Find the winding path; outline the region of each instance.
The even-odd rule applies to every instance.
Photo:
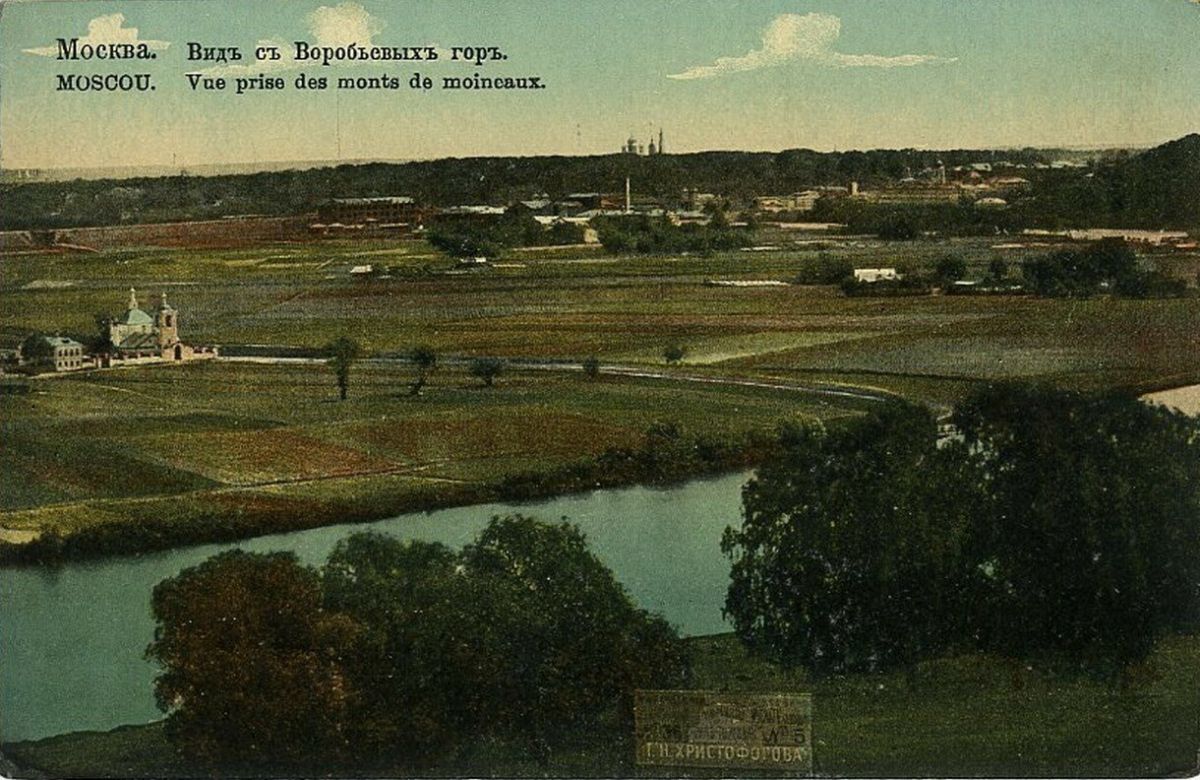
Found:
[[[799,384],[742,377],[701,375],[654,370],[643,366],[623,364],[601,365],[600,373],[634,378],[705,384],[759,388],[828,397],[880,403],[900,399],[899,395],[880,389],[847,385]],[[215,359],[224,362],[287,365],[314,365],[325,363],[324,358],[263,355],[259,356],[221,355]],[[583,370],[582,363],[570,361],[548,361],[523,358],[509,358],[506,363],[515,369],[566,372],[579,372]],[[401,357],[374,357],[362,359],[362,363],[377,365],[411,365],[411,360]],[[457,357],[444,357],[440,362],[444,365],[469,366],[473,358]],[[932,407],[937,412],[942,412],[941,407]]]

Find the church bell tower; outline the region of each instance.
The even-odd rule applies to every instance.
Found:
[[[172,346],[178,342],[178,311],[168,304],[165,292],[161,296],[161,302],[156,312],[155,322],[159,348]]]

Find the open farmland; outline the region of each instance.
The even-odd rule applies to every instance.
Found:
[[[321,365],[270,365],[213,362],[78,374],[37,381],[35,393],[3,399],[3,526],[17,537],[52,527],[65,531],[131,514],[153,518],[158,511],[187,514],[189,506],[247,506],[291,500],[297,512],[316,500],[342,501],[372,477],[397,501],[415,488],[487,485],[516,472],[549,468],[614,447],[636,446],[655,422],[676,422],[686,431],[731,439],[752,431],[769,431],[783,420],[830,419],[853,413],[862,405],[758,388],[605,376],[591,381],[580,372],[511,371],[488,389],[456,367],[437,370],[420,398],[407,395],[413,372],[408,366],[363,364],[354,371],[349,400],[338,402],[331,373]]]
[[[545,472],[612,447],[636,447],[654,422],[677,422],[691,434],[733,439],[750,431],[771,431],[781,420],[854,414],[863,404],[745,386],[702,385],[670,380],[680,374],[792,384],[836,383],[894,393],[944,408],[980,380],[1031,379],[1090,389],[1117,387],[1145,390],[1200,380],[1200,302],[1196,300],[1054,300],[1007,296],[846,297],[832,286],[717,287],[707,280],[792,280],[822,254],[857,265],[928,269],[948,253],[964,258],[974,275],[1002,256],[1015,274],[1021,259],[1047,248],[998,249],[984,239],[896,243],[859,240],[761,252],[724,252],[710,256],[612,257],[589,247],[515,252],[496,268],[466,273],[421,241],[325,242],[223,250],[144,249],[81,254],[15,254],[0,265],[0,340],[12,347],[31,330],[88,335],[98,313],[117,313],[134,286],[145,303],[165,291],[181,313],[183,340],[201,344],[318,347],[346,334],[375,356],[401,356],[418,343],[432,345],[443,361],[422,398],[406,396],[415,370],[401,361],[359,364],[353,374],[350,400],[338,404],[332,375],[324,366],[219,364],[127,369],[34,380],[34,394],[0,399],[3,529],[9,540],[131,517],[196,516],[217,511],[373,515],[452,491],[467,501],[473,488],[525,471]],[[490,391],[466,374],[464,361],[480,355],[564,364],[559,371],[509,370]],[[605,376],[592,382],[567,365],[593,355],[603,364],[664,373],[660,379]],[[663,366],[662,350],[673,343],[688,350],[680,366]],[[355,279],[349,269],[370,262],[383,274]]]

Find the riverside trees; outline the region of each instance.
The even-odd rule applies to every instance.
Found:
[[[921,409],[894,406],[835,430],[804,428],[784,432],[780,456],[764,466],[745,490],[743,527],[726,531],[723,547],[734,563],[726,607],[742,640],[767,656],[824,673],[908,665],[952,647],[973,647],[1021,659],[1037,659],[1111,679],[1145,658],[1158,635],[1196,627],[1200,613],[1200,422],[1126,397],[1097,397],[1043,388],[1003,385],[977,392],[954,412],[957,438],[939,440],[932,419]]]
[[[300,566],[292,556],[226,553],[159,584],[152,605],[158,628],[147,655],[163,667],[155,687],[170,737],[186,756],[214,768],[270,766],[273,771],[337,767],[412,771],[431,764],[446,765],[488,740],[540,761],[551,749],[584,733],[624,734],[630,722],[634,687],[676,687],[686,682],[688,667],[678,635],[661,619],[637,608],[604,565],[588,550],[582,533],[567,524],[547,525],[523,516],[496,518],[461,553],[434,543],[403,542],[377,533],[358,534],[340,542],[319,572]]]
[[[973,502],[968,492],[957,486],[959,464],[936,446],[936,423],[926,410],[897,403],[834,432],[820,427],[793,427],[783,430],[779,455],[765,464],[744,490],[744,523],[740,529],[727,529],[722,547],[734,560],[726,608],[740,637],[752,648],[784,663],[803,665],[818,673],[873,670],[910,663],[941,652],[960,632],[958,604],[969,567],[961,555]]]

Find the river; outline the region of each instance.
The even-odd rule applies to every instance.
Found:
[[[58,568],[0,569],[0,742],[32,739],[70,731],[108,729],[122,724],[143,723],[160,718],[151,689],[156,667],[142,658],[155,627],[149,612],[150,592],[156,583],[219,552],[236,548],[252,551],[294,551],[303,563],[320,564],[339,540],[363,528],[458,547],[470,541],[493,515],[520,511],[549,521],[567,517],[587,534],[591,549],[608,565],[638,604],[663,615],[685,635],[700,635],[729,630],[720,613],[730,568],[718,545],[724,528],[740,519],[740,490],[750,473],[740,473],[661,490],[640,487],[601,491],[527,504],[487,504],[406,515],[373,523],[325,527],[225,544],[201,545],[145,555],[70,563]]]
[[[1200,416],[1200,385],[1192,385],[1149,394],[1141,397],[1145,400],[1172,408],[1192,416]]]

